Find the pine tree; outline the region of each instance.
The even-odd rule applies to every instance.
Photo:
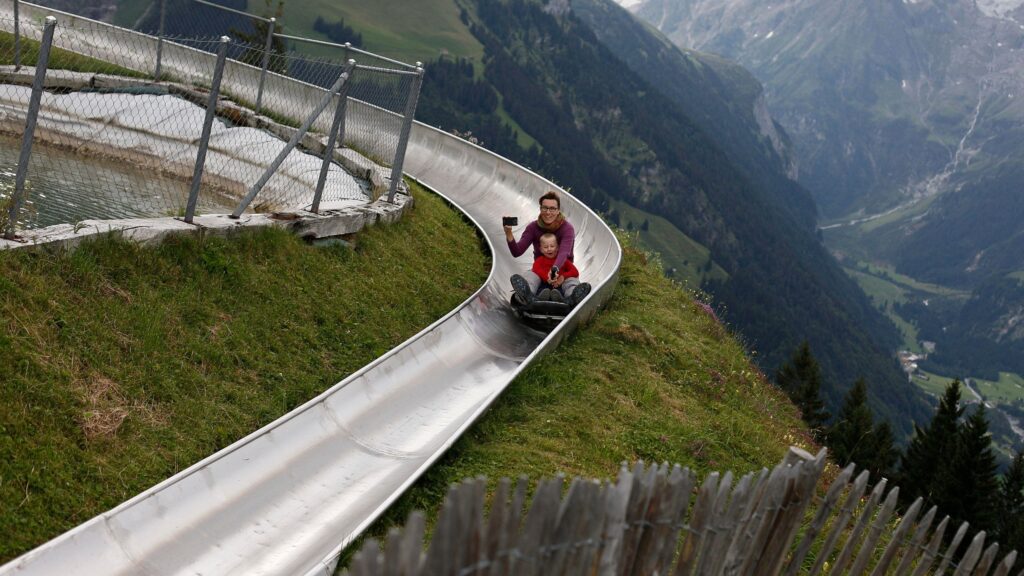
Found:
[[[845,466],[851,462],[855,462],[864,467],[865,458],[871,448],[873,425],[873,418],[867,403],[866,382],[862,379],[858,379],[848,393],[841,408],[836,421],[828,431],[827,444],[831,451],[833,457],[841,466]]]
[[[997,525],[996,508],[999,494],[998,467],[988,428],[987,411],[984,404],[980,402],[960,428],[957,438],[957,444],[951,458],[944,459],[949,463],[950,474],[938,477],[942,484],[936,488],[936,498],[934,502],[942,510],[958,521],[970,522],[972,531],[984,530],[990,533]]]
[[[826,409],[820,395],[822,379],[820,366],[811,353],[809,343],[805,340],[787,363],[780,367],[776,374],[776,384],[784,390],[800,411],[803,419],[812,431],[816,439],[823,440],[825,433],[825,426],[830,416]]]
[[[894,444],[891,426],[886,422],[875,425],[872,413],[867,404],[867,385],[863,379],[858,379],[847,395],[836,421],[828,431],[827,442],[833,457],[842,467],[854,461],[861,469],[869,470],[873,481],[890,476],[898,457]]]
[[[1012,548],[1024,554],[1024,450],[1019,450],[1016,455],[1011,465],[1003,477],[1000,484],[999,505],[999,514],[997,534],[1002,547],[1007,550]]]
[[[934,417],[927,427],[923,429],[915,425],[915,433],[902,459],[900,479],[901,497],[906,504],[920,496],[929,502],[942,506],[934,498],[949,474],[948,463],[956,448],[959,424],[964,409],[960,405],[960,381],[954,381],[947,387]]]
[[[883,421],[876,425],[874,432],[874,457],[867,466],[875,478],[893,477],[900,456],[900,452],[896,445],[895,435],[889,421]]]

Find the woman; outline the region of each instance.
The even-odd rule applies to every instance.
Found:
[[[509,250],[514,257],[522,256],[529,245],[533,247],[534,260],[541,256],[540,237],[545,233],[549,232],[554,234],[559,244],[554,266],[561,270],[566,261],[573,261],[575,230],[560,212],[560,198],[556,191],[548,191],[539,198],[540,213],[537,219],[527,225],[518,241],[514,237],[511,226],[505,225],[504,229]],[[529,305],[537,300],[537,291],[545,280],[555,288],[560,288],[565,297],[565,302],[571,307],[576,305],[588,295],[591,289],[589,283],[580,283],[577,277],[567,278],[559,273],[552,279],[543,279],[530,270],[523,275],[515,274],[511,277],[512,286],[521,301]]]

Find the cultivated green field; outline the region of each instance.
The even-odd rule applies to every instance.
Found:
[[[479,63],[483,55],[483,48],[460,20],[458,8],[453,0],[421,0],[413,2],[400,0],[285,0],[282,21],[286,34],[329,40],[312,29],[317,15],[331,22],[343,17],[346,24],[363,35],[364,49],[409,63],[434,60],[443,53],[453,56],[467,58]],[[297,43],[295,48],[316,55],[337,55],[326,53],[313,45]]]
[[[1013,373],[1001,372],[999,380],[994,382],[989,380],[977,379],[973,379],[979,392],[987,399],[1002,403],[1008,403],[1017,400],[1024,400],[1024,377]]]
[[[640,245],[649,250],[658,253],[665,268],[675,270],[673,278],[691,288],[698,288],[704,279],[725,280],[728,276],[727,272],[711,259],[710,252],[706,247],[688,237],[667,220],[659,216],[645,212],[622,202],[611,200],[611,206],[620,216],[619,224],[623,229],[638,235]],[[641,230],[644,221],[648,222],[648,230]]]
[[[941,397],[947,387],[956,379],[930,373],[919,369],[919,375],[913,376],[913,382],[919,386],[920,388],[936,397]]]

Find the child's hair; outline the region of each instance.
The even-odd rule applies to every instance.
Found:
[[[554,233],[550,232],[544,232],[539,238],[539,240],[543,241],[544,240],[553,240],[557,243],[557,237]]]

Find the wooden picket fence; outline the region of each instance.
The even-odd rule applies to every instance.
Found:
[[[921,516],[922,500],[915,501],[901,517],[894,515],[899,488],[888,489],[884,478],[867,493],[869,476],[865,470],[855,477],[853,464],[841,471],[822,498],[817,498],[817,484],[825,466],[825,450],[814,456],[794,447],[774,470],[748,474],[735,482],[732,473],[710,473],[700,485],[694,503],[690,503],[698,481],[690,469],[637,463],[630,470],[624,466],[615,483],[575,479],[563,496],[563,477],[540,481],[524,518],[527,482],[521,478],[513,488],[507,478],[498,484],[485,518],[486,480],[468,480],[450,489],[428,548],[424,553],[425,518],[414,512],[403,530],[391,530],[383,553],[374,540],[366,541],[347,569],[352,576],[654,575],[728,574],[755,575],[833,574],[914,575],[953,573],[957,576],[990,574],[999,552],[998,543],[985,546],[985,533],[980,531],[958,555],[969,526],[961,525],[951,539],[947,538],[948,516],[933,527],[937,512],[934,507]],[[1018,553],[1010,551],[994,568],[993,575],[1008,576]]]

